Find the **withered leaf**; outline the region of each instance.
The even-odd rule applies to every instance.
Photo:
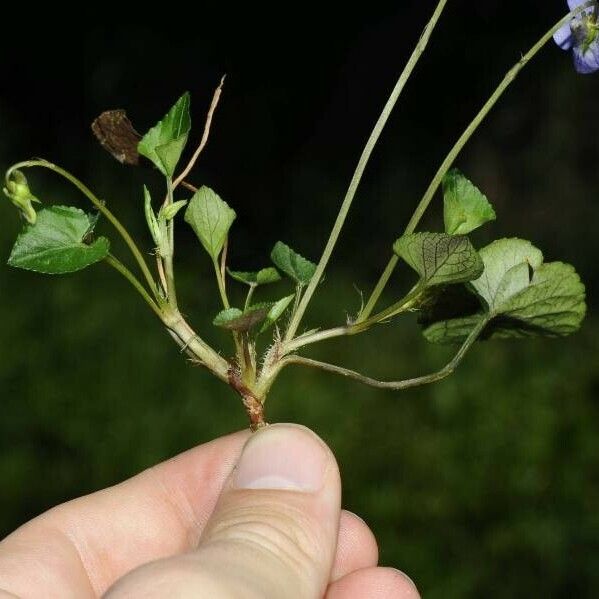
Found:
[[[122,109],[104,111],[94,120],[91,127],[94,134],[102,146],[120,162],[124,164],[136,166],[139,164],[139,154],[137,146],[141,136],[134,128],[127,116],[126,111]]]

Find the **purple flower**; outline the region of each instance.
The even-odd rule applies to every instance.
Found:
[[[574,63],[577,73],[588,74],[599,70],[599,26],[598,22],[599,12],[599,6],[596,2],[575,16],[571,21],[559,29],[554,35],[554,40],[561,49],[573,51]],[[589,1],[587,0],[567,0],[569,9],[573,10]]]

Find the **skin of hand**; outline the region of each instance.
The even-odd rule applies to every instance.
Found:
[[[332,452],[312,431],[298,425],[276,424],[254,433],[242,432],[230,435],[193,449],[117,485],[55,507],[19,528],[0,543],[0,599],[138,598],[217,599],[418,599],[419,595],[412,581],[396,569],[377,567],[378,551],[373,533],[360,518],[340,508],[341,490],[339,470]]]

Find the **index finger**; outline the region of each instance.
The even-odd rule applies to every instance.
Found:
[[[2,588],[21,596],[37,596],[42,588],[45,597],[98,597],[117,579],[138,565],[188,550],[194,547],[219,495],[224,482],[236,463],[249,433],[245,431],[226,436],[190,450],[143,472],[118,485],[66,503],[52,509],[24,525],[0,543],[0,597]]]

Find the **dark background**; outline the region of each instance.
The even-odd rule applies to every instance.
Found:
[[[567,340],[480,344],[451,379],[433,386],[400,394],[374,390],[315,371],[285,371],[270,395],[267,413],[271,421],[294,420],[312,427],[334,448],[344,475],[345,506],[363,515],[379,537],[382,563],[405,568],[428,598],[495,597],[595,597],[599,591],[599,452],[597,269],[599,76],[576,76],[569,57],[550,44],[523,73],[456,163],[494,202],[499,220],[473,236],[478,246],[503,235],[525,237],[542,248],[547,259],[573,262],[588,285],[589,315],[582,332]],[[201,19],[161,14],[130,17],[114,6],[68,18],[44,13],[6,25],[0,43],[0,164],[40,155],[69,169],[96,190],[149,250],[142,214],[142,181],[160,190],[156,172],[119,166],[93,141],[88,125],[103,109],[124,107],[141,132],[153,124],[185,89],[191,90],[196,139],[215,85],[224,72],[228,77],[208,147],[191,179],[214,187],[239,213],[231,237],[230,264],[239,270],[264,266],[273,243],[280,238],[316,261],[367,135],[432,9],[433,1],[372,2],[359,9],[333,5],[287,7],[278,14],[260,8],[200,7]],[[57,278],[0,268],[0,536],[55,503],[111,484],[191,446],[247,425],[237,397],[207,374],[188,365],[141,301],[115,273],[100,264],[79,274]],[[391,247],[444,154],[509,67],[565,11],[563,1],[477,2],[454,0],[448,8],[373,157],[325,281],[305,325],[335,325],[359,308],[358,288],[368,293],[389,257]],[[309,353],[389,379],[410,376],[436,369],[449,356],[448,349],[427,346],[411,318],[357,338],[326,343]],[[181,224],[177,258],[182,304],[191,321],[213,343],[227,343],[205,318],[219,309],[209,265],[191,231]],[[28,173],[35,192],[47,202],[84,205],[84,199],[49,173]],[[0,205],[0,254],[5,261],[21,223],[6,199]],[[393,278],[386,300],[391,301],[406,284],[406,269]],[[441,213],[437,199],[424,225],[439,228]],[[126,255],[116,240],[115,253]]]

